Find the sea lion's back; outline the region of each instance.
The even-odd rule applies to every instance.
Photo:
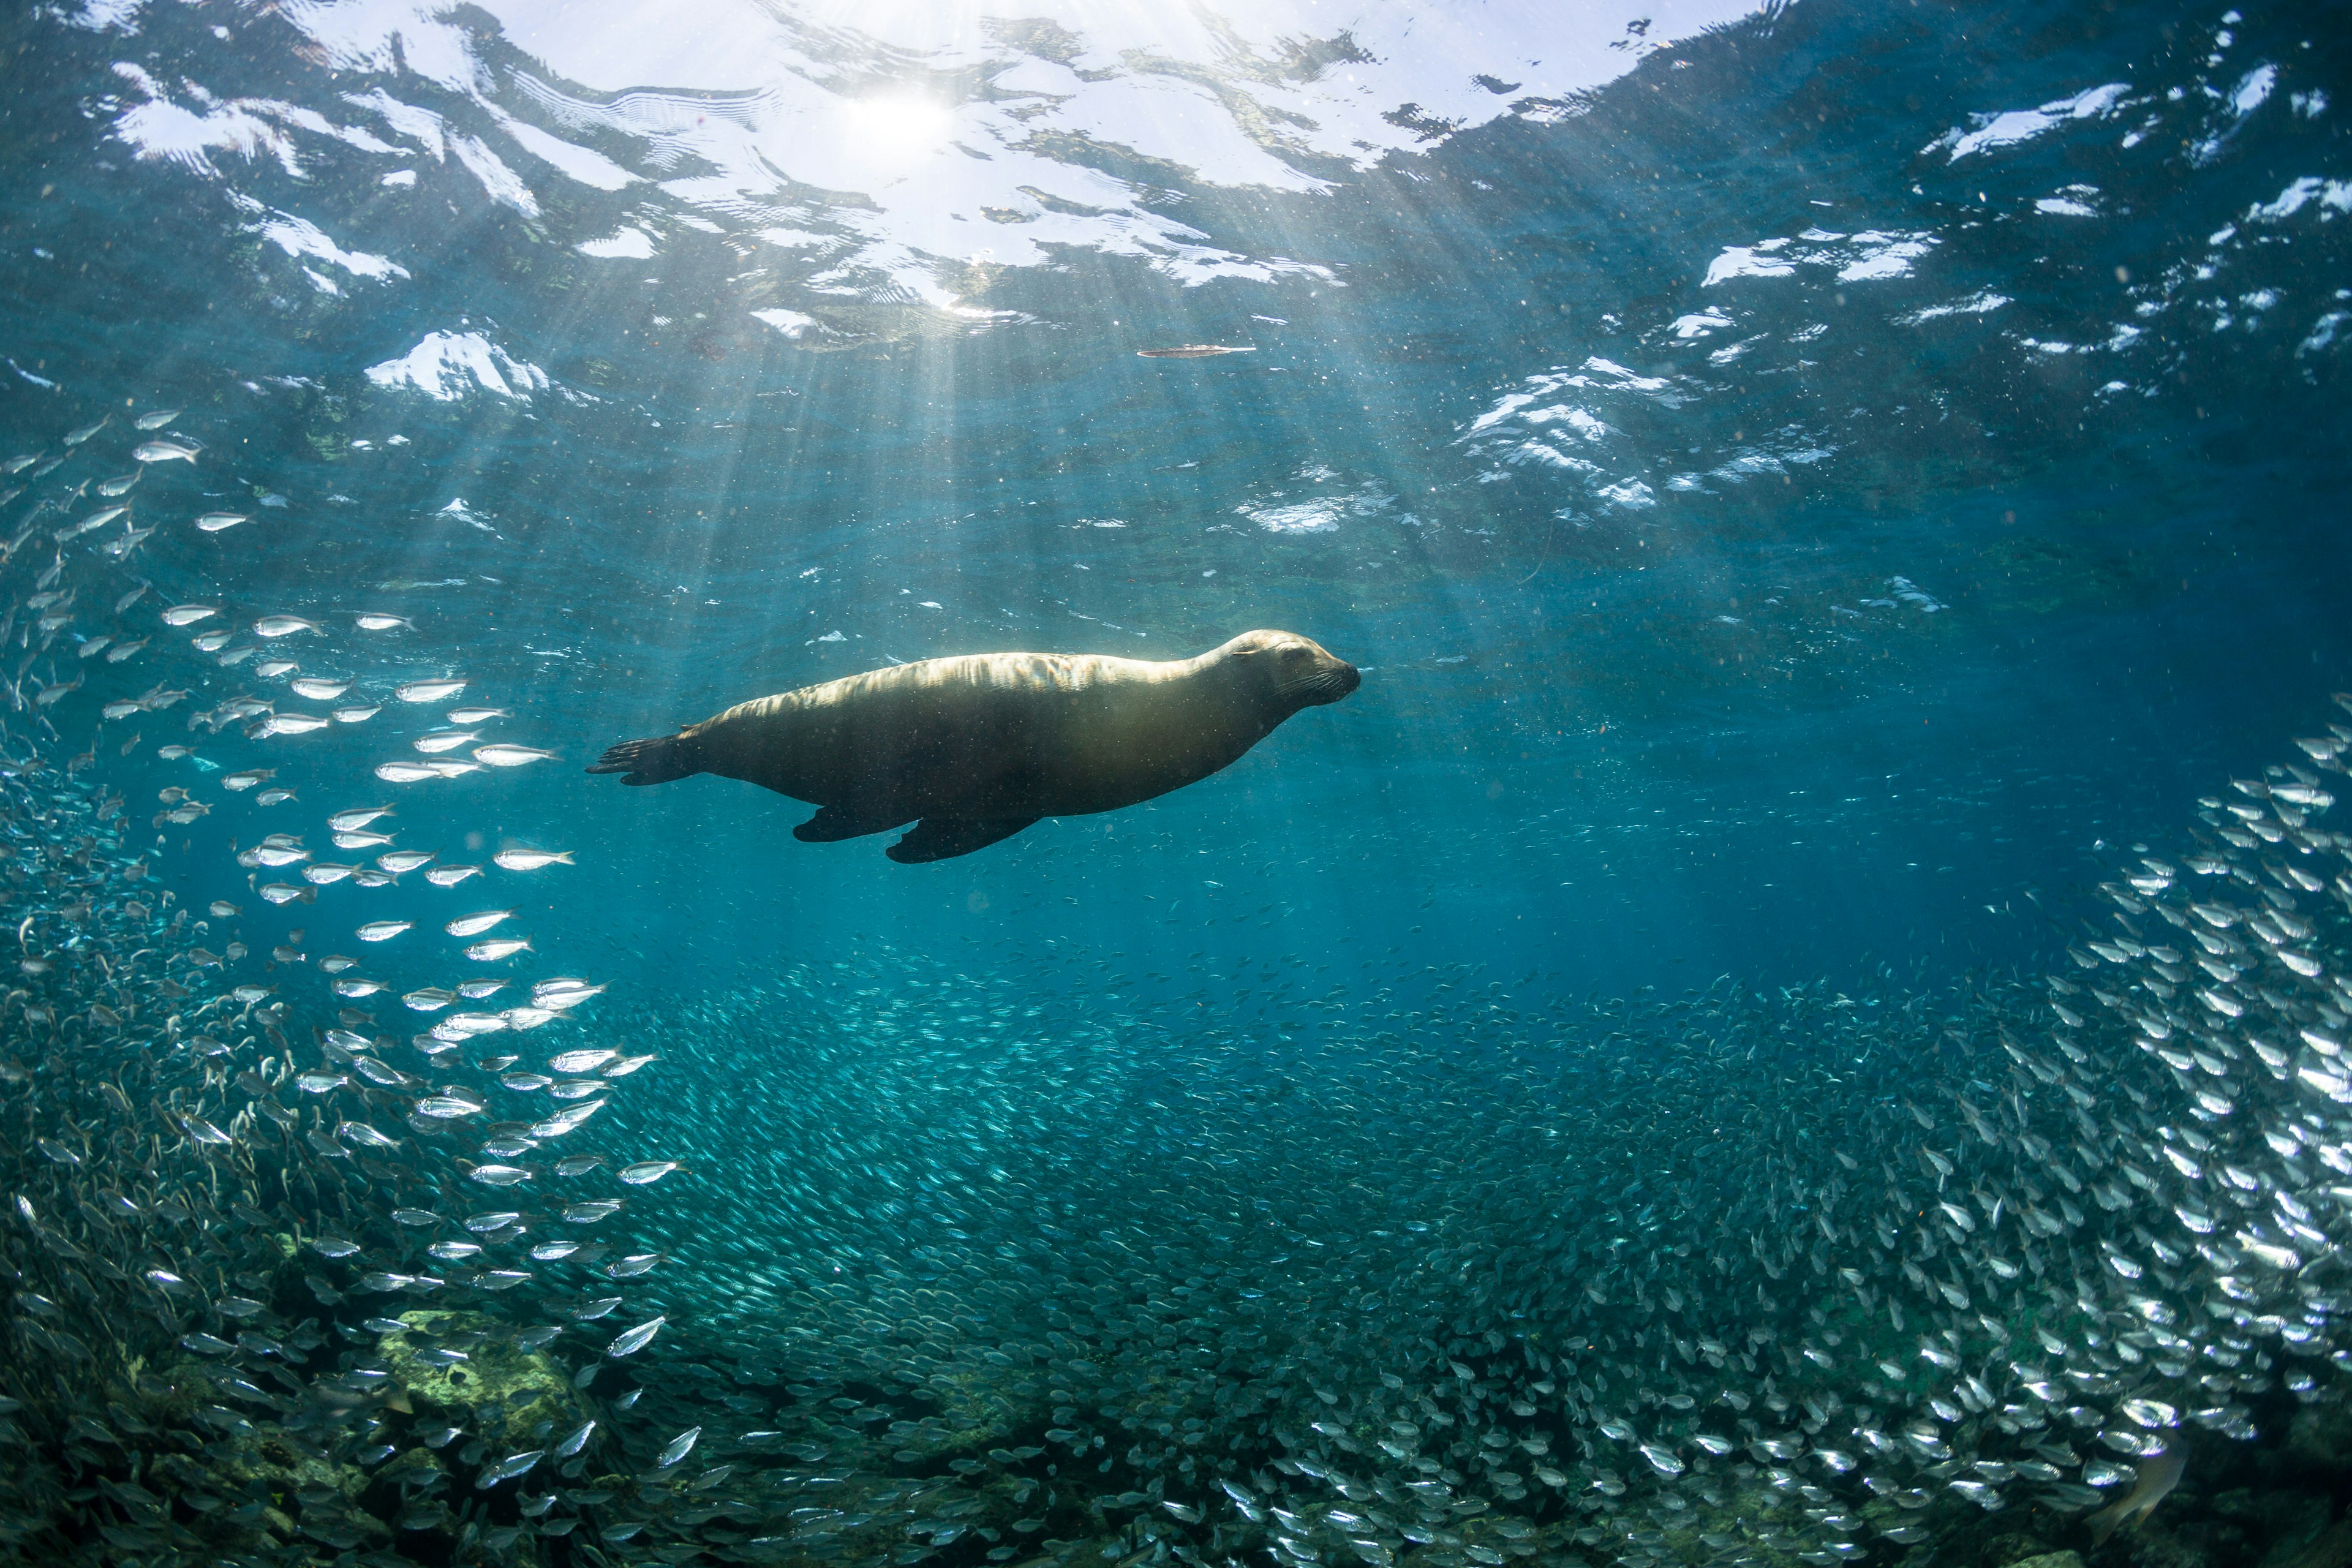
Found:
[[[691,731],[708,770],[748,780],[803,799],[824,802],[878,789],[889,794],[918,780],[1031,769],[1055,751],[1071,722],[1083,722],[1086,711],[1155,667],[1127,660],[1016,652],[934,658],[861,673],[739,704]]]

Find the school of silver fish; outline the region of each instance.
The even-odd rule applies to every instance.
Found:
[[[2327,826],[2352,729],[2327,721],[2274,766],[2209,795],[2178,845],[2134,847],[2060,973],[1849,996],[1824,984],[1600,1002],[1392,952],[1350,974],[1277,958],[1139,991],[1112,955],[1032,951],[1024,984],[889,952],[695,1002],[606,1000],[514,926],[519,879],[563,875],[572,852],[512,844],[464,866],[394,840],[465,826],[428,798],[434,782],[554,756],[483,728],[509,716],[458,670],[415,678],[429,625],[327,605],[162,603],[129,561],[155,531],[228,527],[196,494],[209,450],[165,410],[36,443],[0,531],[0,879],[16,951],[0,1012],[0,1258],[8,1306],[0,1376],[0,1552],[39,1563],[1165,1563],[1305,1567],[1895,1562],[1985,1517],[2028,1510],[2080,1547],[2158,1513],[2182,1475],[2344,1394],[2352,1313],[2352,837]],[[239,838],[201,908],[161,887],[158,858],[230,797],[283,829]],[[422,922],[367,904],[413,872],[436,889],[507,881]],[[431,942],[446,982],[395,993],[358,953]],[[264,955],[237,938],[245,899],[302,906],[307,929]],[[137,498],[82,517],[89,486],[129,461]],[[408,639],[398,679],[372,677],[385,634]],[[187,742],[137,750],[183,701]],[[370,721],[407,708],[428,727],[376,740]]]

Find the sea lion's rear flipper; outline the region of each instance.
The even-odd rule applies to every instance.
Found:
[[[905,816],[864,816],[852,810],[838,806],[824,806],[811,819],[794,827],[793,836],[797,840],[806,843],[829,843],[889,831],[905,826],[911,818]]]
[[[926,817],[907,836],[886,850],[888,858],[901,864],[921,863],[963,856],[1013,836],[1033,824],[1038,818],[966,819]]]
[[[647,738],[623,742],[607,749],[598,762],[585,769],[590,773],[625,773],[624,784],[641,786],[670,782],[703,772],[701,765],[690,759],[679,735]]]

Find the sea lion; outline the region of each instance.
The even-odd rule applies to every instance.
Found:
[[[624,784],[647,786],[707,772],[752,783],[821,807],[794,835],[803,842],[828,842],[917,826],[887,851],[895,862],[918,863],[961,856],[1014,835],[1042,817],[1116,811],[1192,784],[1230,765],[1297,710],[1339,700],[1360,684],[1360,672],[1305,637],[1256,629],[1192,659],[1150,662],[1108,657],[1010,652],[933,659],[884,668],[739,704],[675,734],[615,744],[587,772],[625,773]]]

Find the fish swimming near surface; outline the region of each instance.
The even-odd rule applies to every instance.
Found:
[[[707,772],[757,784],[822,808],[794,833],[803,842],[828,842],[919,825],[887,852],[901,864],[960,857],[1014,835],[1044,816],[1117,811],[1201,780],[1234,763],[1297,710],[1342,700],[1360,684],[1359,671],[1307,638],[1282,631],[1248,632],[1196,658],[1159,663],[1096,656],[1004,653],[933,659],[886,668],[739,704],[677,733],[611,747],[588,772],[624,773],[624,784],[647,786]]]
[[[1185,344],[1172,347],[1138,350],[1138,357],[1160,359],[1194,359],[1255,352],[1254,345]]]

